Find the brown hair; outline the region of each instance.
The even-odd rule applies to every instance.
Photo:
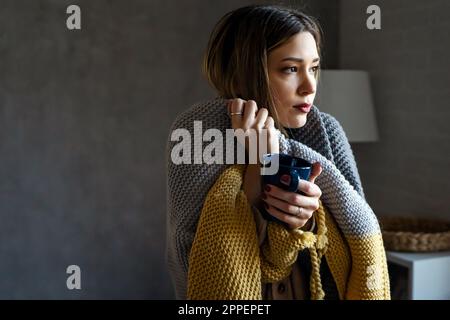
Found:
[[[245,100],[255,100],[258,105],[268,108],[270,115],[274,118],[276,126],[281,129],[276,112],[273,94],[270,90],[267,63],[268,53],[288,41],[291,37],[300,32],[310,32],[315,39],[319,56],[321,47],[322,31],[315,19],[295,9],[271,5],[254,5],[240,8],[230,12],[223,16],[216,25],[211,34],[203,62],[203,71],[209,82],[218,92],[220,96],[227,99],[236,98],[241,98]]]

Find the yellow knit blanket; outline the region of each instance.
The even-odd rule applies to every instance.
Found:
[[[245,165],[235,165],[228,168],[218,179],[207,195],[201,214],[189,258],[188,286],[187,299],[222,300],[262,300],[262,284],[281,280],[288,276],[300,250],[306,249],[310,251],[312,270],[310,282],[311,299],[324,299],[324,293],[321,286],[319,269],[321,257],[325,256],[339,293],[340,299],[390,299],[389,281],[385,254],[381,234],[360,238],[344,238],[333,218],[321,204],[320,209],[314,213],[318,224],[317,234],[300,230],[288,230],[277,223],[269,222],[267,228],[267,236],[263,244],[259,247],[256,229],[256,225],[251,208],[242,189],[243,178],[245,171]]]

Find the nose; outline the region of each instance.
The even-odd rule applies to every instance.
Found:
[[[313,74],[306,74],[303,78],[302,76],[301,82],[298,88],[298,93],[303,96],[311,94],[314,94],[316,90],[316,80]]]

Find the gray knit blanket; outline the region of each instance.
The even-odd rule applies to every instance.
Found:
[[[167,145],[167,239],[166,247],[168,267],[178,299],[186,299],[188,264],[188,259],[203,203],[209,190],[220,175],[230,165],[224,164],[174,164],[171,159],[172,148],[180,141],[171,141],[171,134],[175,129],[184,128],[194,137],[194,121],[201,121],[203,131],[212,128],[220,130],[225,138],[225,130],[231,128],[231,123],[226,106],[226,100],[220,98],[196,104],[177,117],[172,126]],[[337,120],[330,115],[319,111],[314,105],[308,115],[306,125],[297,129],[288,129],[289,138],[279,132],[280,152],[303,158],[311,162],[320,162],[324,170],[315,182],[322,190],[321,200],[332,213],[343,233],[347,235],[361,236],[380,232],[378,221],[365,199],[353,153],[343,130]],[[192,147],[191,153],[192,159],[199,156]],[[204,142],[203,147],[210,143]]]

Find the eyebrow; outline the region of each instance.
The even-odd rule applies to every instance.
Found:
[[[293,61],[301,63],[305,62],[304,61],[304,59],[300,58],[292,57],[289,57],[285,58],[281,60],[282,62],[285,61]],[[320,61],[320,58],[316,57],[318,58],[313,59],[312,63]]]

